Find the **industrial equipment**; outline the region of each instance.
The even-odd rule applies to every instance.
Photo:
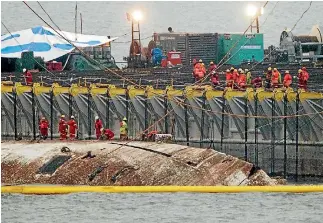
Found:
[[[310,35],[303,35],[295,36],[290,30],[286,30],[281,33],[280,40],[280,49],[288,53],[288,62],[304,62],[315,63],[323,61],[323,39],[322,34],[318,25],[314,25],[312,29]],[[277,62],[283,62],[278,60]]]

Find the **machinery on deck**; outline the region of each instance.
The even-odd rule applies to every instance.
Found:
[[[269,47],[267,53],[266,51],[267,56],[265,61],[271,62],[286,63],[312,63],[319,64],[323,63],[323,36],[319,26],[315,25],[312,29],[310,35],[300,35],[296,36],[290,31],[286,30],[281,33],[280,38],[280,44],[279,48],[272,46]]]

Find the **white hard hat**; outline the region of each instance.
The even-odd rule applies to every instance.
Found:
[[[100,118],[97,116],[95,116],[95,119],[98,120]]]
[[[26,68],[23,68],[23,72],[26,72],[27,71]]]
[[[76,118],[72,115],[71,118],[72,119]]]

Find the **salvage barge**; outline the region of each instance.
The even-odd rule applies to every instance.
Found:
[[[217,152],[211,149],[203,149],[172,144],[159,144],[151,142],[98,142],[93,141],[71,142],[51,142],[38,143],[22,142],[2,142],[1,177],[2,184],[54,184],[77,185],[120,185],[124,186],[169,185],[195,185],[199,186],[228,185],[236,186],[241,185],[274,185],[278,184],[276,180],[272,179],[263,171],[252,164],[223,153]]]

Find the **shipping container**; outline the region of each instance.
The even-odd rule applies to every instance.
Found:
[[[223,59],[222,63],[233,65],[238,65],[245,62],[254,61],[258,62],[264,60],[264,49],[263,34],[219,34],[218,53],[218,57],[222,59],[226,55],[226,59]],[[229,53],[227,56],[228,51]]]
[[[264,49],[263,34],[229,34],[207,33],[154,33],[154,39],[157,45],[161,46],[164,51],[168,52],[172,50],[178,51],[182,53],[182,61],[184,65],[188,65],[192,64],[193,59],[202,59],[206,66],[211,60],[218,64],[221,60],[221,63],[225,62],[225,64],[238,65],[245,62],[254,61],[262,61],[264,58]],[[226,55],[227,55],[225,59],[221,59]]]
[[[202,59],[205,64],[207,64],[211,61],[217,62],[217,33],[208,33],[204,34],[194,33],[155,33],[154,38],[157,45],[161,46],[162,50],[167,52],[172,51],[177,51],[182,53],[182,61],[183,65],[190,65],[194,59]]]

